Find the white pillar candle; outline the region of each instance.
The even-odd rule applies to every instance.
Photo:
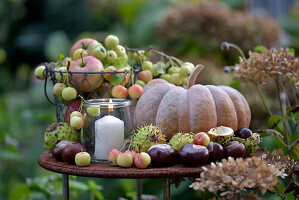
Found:
[[[111,149],[116,148],[114,149],[119,149],[123,146],[124,140],[124,122],[121,120],[115,117],[110,115],[106,115],[106,116],[102,118],[97,120],[95,123],[95,150],[94,155],[95,159],[106,160],[107,160],[107,155]]]

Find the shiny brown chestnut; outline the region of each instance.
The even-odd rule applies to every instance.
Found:
[[[75,155],[80,152],[86,152],[86,150],[84,146],[79,143],[72,143],[70,144],[64,148],[62,152],[62,156],[63,160],[69,163],[70,164],[74,164],[75,162]]]
[[[209,153],[208,149],[204,146],[191,144],[186,144],[179,150],[178,154],[180,159],[182,163],[188,166],[197,166],[197,165],[206,163],[209,157]]]
[[[152,164],[155,166],[165,166],[172,165],[176,156],[176,152],[174,150],[170,145],[166,144],[158,144],[151,146],[148,152],[149,156],[150,154]]]
[[[62,156],[62,152],[64,148],[68,145],[72,143],[71,141],[63,140],[59,142],[55,145],[55,146],[52,151],[52,157],[58,161],[63,161]]]
[[[235,158],[244,157],[246,153],[246,149],[244,145],[244,144],[237,141],[234,141],[232,142],[225,147],[225,152],[226,156]]]
[[[224,153],[224,149],[221,144],[214,142],[210,142],[207,148],[208,148],[209,152],[209,161],[213,162],[219,160],[223,157]]]

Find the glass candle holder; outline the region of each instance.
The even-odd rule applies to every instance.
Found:
[[[130,100],[124,99],[120,99],[112,98],[110,99],[92,99],[88,100],[83,103],[84,113],[84,122],[82,142],[85,147],[87,151],[91,156],[91,160],[95,162],[108,161],[107,156],[108,152],[112,149],[120,149],[123,147],[133,130],[133,125],[130,113],[130,109],[129,107],[131,104]]]

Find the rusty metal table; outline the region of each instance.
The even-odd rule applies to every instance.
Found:
[[[63,200],[69,200],[69,182],[68,175],[72,175],[86,177],[104,178],[127,179],[136,179],[138,184],[137,185],[137,199],[141,199],[140,198],[142,191],[141,183],[141,179],[146,178],[164,178],[163,186],[164,184],[164,200],[170,200],[170,179],[176,178],[193,177],[198,177],[202,171],[202,166],[196,167],[186,167],[180,164],[169,167],[165,167],[157,168],[150,167],[146,169],[130,168],[124,168],[113,166],[108,163],[97,163],[93,162],[87,167],[79,167],[75,165],[70,165],[65,162],[59,162],[52,158],[51,153],[45,152],[39,156],[38,162],[40,166],[47,170],[62,174],[63,188]]]

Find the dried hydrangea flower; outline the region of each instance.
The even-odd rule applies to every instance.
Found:
[[[270,49],[264,48],[264,52],[249,52],[249,59],[240,58],[240,64],[235,65],[235,76],[242,80],[248,80],[252,81],[257,84],[263,84],[267,83],[271,79],[283,81],[283,80],[288,79],[292,80],[295,82],[299,82],[299,59],[294,54],[294,53],[289,51],[289,49],[285,49],[281,48],[277,50],[278,49]]]
[[[201,172],[200,178],[198,178],[189,186],[193,189],[203,191],[207,189],[211,192],[215,193],[218,191],[226,191],[228,187],[231,191],[236,192],[240,190],[248,189],[252,188],[256,188],[260,189],[263,194],[268,190],[274,187],[277,183],[277,175],[281,175],[281,171],[278,170],[274,165],[268,164],[266,160],[262,159],[263,158],[252,156],[254,157],[246,158],[247,159],[239,158],[235,159],[230,157],[228,159],[224,159],[220,162],[216,163],[212,163],[210,169],[204,168],[202,174]],[[229,195],[232,193],[228,193],[225,195]]]

